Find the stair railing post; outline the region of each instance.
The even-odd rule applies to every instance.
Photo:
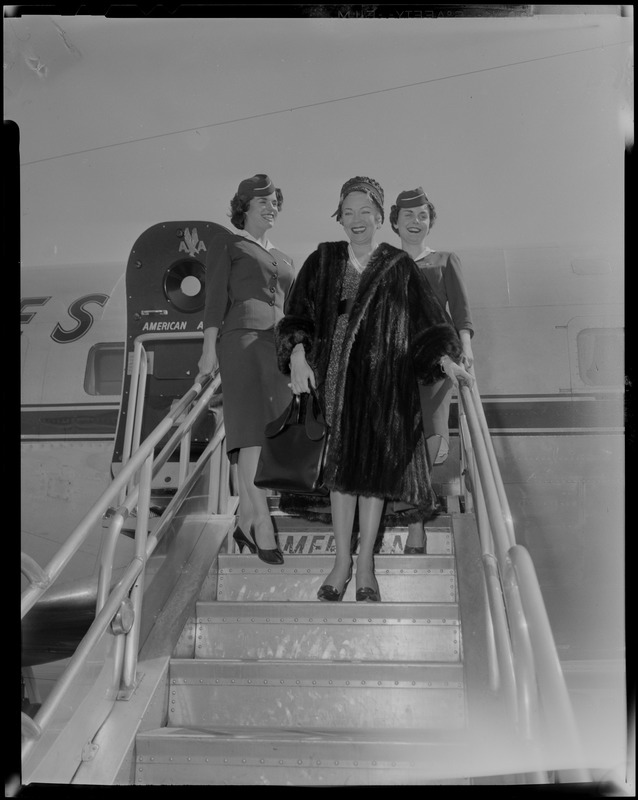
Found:
[[[127,419],[126,423],[123,443],[122,464],[124,466],[130,457],[132,450],[133,424],[135,417],[135,410],[137,403],[137,396],[139,372],[142,358],[143,346],[142,341],[136,340],[134,344],[133,356],[129,389],[129,395],[127,407]]]
[[[142,355],[139,372],[138,379],[137,400],[134,414],[132,448],[132,452],[138,451],[140,445],[145,401],[145,394],[148,370],[149,359],[149,355],[144,348]],[[133,491],[136,483],[140,479],[133,476],[129,485],[129,491]]]
[[[139,643],[143,595],[146,564],[146,550],[148,531],[149,510],[151,498],[151,486],[153,470],[153,453],[151,452],[140,470],[139,489],[139,495],[137,509],[137,521],[135,537],[135,556],[143,561],[143,566],[131,590],[130,596],[133,607],[133,624],[126,636],[123,664],[122,687],[125,696],[134,689],[136,678],[137,658]]]
[[[182,438],[180,446],[178,483],[178,486],[183,485],[188,475],[190,462],[191,440],[191,429],[188,429]]]
[[[218,453],[214,453],[209,460],[208,465],[209,472],[208,477],[208,490],[207,513],[211,515],[219,512],[220,504],[219,489],[219,475],[220,470],[217,467],[220,459]],[[215,475],[218,477],[215,481]]]

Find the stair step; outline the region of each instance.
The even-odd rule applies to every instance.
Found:
[[[446,492],[442,491],[442,487],[437,487],[436,492],[439,504],[439,513],[436,519],[454,512],[459,512],[464,499],[457,495],[451,495]],[[330,520],[331,516],[331,510],[329,502],[326,498],[319,498],[317,502],[307,506],[307,511],[316,514],[319,518],[309,522],[319,522],[319,524],[329,524],[324,519]],[[279,494],[274,493],[267,498],[268,506],[272,516],[290,516],[295,518],[306,519],[304,517],[293,515],[286,511],[281,511],[281,499]]]
[[[278,526],[279,531],[278,535],[279,543],[284,555],[323,553],[328,554],[334,554],[335,550],[334,534],[331,527],[323,525],[319,528],[315,527],[305,527],[296,521],[288,530]],[[449,526],[426,528],[427,554],[449,554],[453,552],[453,539]],[[383,536],[378,544],[378,552],[382,554],[403,554],[405,544],[408,534],[407,527],[394,527],[385,529]],[[233,543],[236,552],[238,552],[237,545]]]
[[[461,729],[465,721],[463,671],[462,664],[410,662],[317,661],[174,659],[170,666],[169,726],[210,726],[223,725],[340,728],[346,727],[379,728]],[[243,717],[237,720],[239,708]]]
[[[334,562],[333,556],[319,554],[286,556],[284,565],[267,565],[255,555],[230,555],[220,554],[217,599],[224,601],[317,601],[317,591],[331,570]],[[439,555],[383,556],[375,556],[375,571],[382,601],[389,602],[457,602],[456,570],[453,556]],[[356,586],[354,578],[348,586],[344,597],[345,601],[355,601]]]
[[[341,603],[274,602],[264,603],[219,601],[197,603],[197,632],[195,657],[211,659],[253,659],[405,661],[460,661],[460,624],[458,608],[455,604]]]
[[[148,731],[138,736],[136,746],[136,785],[333,785],[470,784],[464,777],[440,779],[459,772],[467,746],[459,732],[440,731],[332,729],[277,729],[262,727],[248,729],[234,726],[216,726],[212,728],[171,727]]]

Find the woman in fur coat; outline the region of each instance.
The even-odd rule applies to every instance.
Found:
[[[319,600],[341,600],[352,574],[351,538],[355,513],[358,502],[360,539],[356,573],[357,601],[379,601],[379,589],[374,572],[374,545],[386,499],[413,504],[425,517],[435,503],[428,472],[417,380],[432,383],[444,371],[454,379],[473,380],[458,363],[462,353],[459,337],[412,259],[403,251],[384,243],[376,245],[375,236],[383,221],[383,190],[375,180],[358,176],[343,184],[336,216],[350,241],[324,242],[307,259],[297,277],[286,306],[286,316],[275,326],[279,368],[290,375],[292,393],[309,392],[309,384],[317,389],[331,430],[323,481],[329,490],[336,549],[335,564],[318,593]]]

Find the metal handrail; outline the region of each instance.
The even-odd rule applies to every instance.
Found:
[[[502,518],[507,529],[510,541],[514,544],[515,538],[513,520],[507,496],[505,490],[498,462],[486,418],[484,409],[475,380],[470,390],[480,429],[483,433],[483,439],[494,479],[496,490],[498,494]]]
[[[543,714],[547,719],[547,734],[551,741],[551,746],[554,752],[560,753],[566,762],[576,765],[575,780],[588,780],[588,772],[581,767],[582,761],[578,731],[570,701],[564,675],[554,643],[551,628],[530,554],[523,546],[515,545],[510,551],[511,568],[520,592],[526,619],[526,624],[537,667],[537,676],[541,698],[543,703]]]
[[[506,632],[508,627],[507,616],[498,567],[495,557],[491,554],[485,553],[482,557],[485,578],[497,660],[498,672],[492,681],[493,688],[499,688],[504,696],[505,706],[516,727],[519,723],[519,717],[515,665],[511,641]]]
[[[119,509],[109,531],[110,539],[114,530],[119,533],[128,510],[138,506],[138,515],[135,539],[135,554],[123,576],[113,590],[109,587],[114,548],[107,544],[100,572],[101,585],[99,591],[95,618],[56,685],[33,719],[33,725],[25,726],[23,721],[23,731],[27,736],[22,752],[23,760],[27,757],[44,729],[50,722],[65,693],[69,689],[92,650],[108,627],[130,592],[133,610],[132,625],[117,642],[125,641],[116,665],[124,690],[134,686],[140,626],[145,564],[160,540],[158,531],[148,537],[148,515],[152,477],[179,445],[190,441],[191,428],[208,404],[212,396],[220,385],[221,378],[217,377],[195,384],[131,455],[127,463],[72,534],[74,545],[78,548],[92,527],[86,521],[93,520],[108,509],[110,501],[126,487],[141,467],[139,482],[125,501],[123,509]],[[165,511],[163,522],[168,522],[208,460],[221,445],[225,434],[222,424],[199,458],[190,474],[185,479]],[[160,453],[154,457],[155,447],[172,427],[188,406],[199,395],[199,400],[179,425]],[[47,589],[60,573],[65,559],[56,559],[42,572],[50,577],[43,591]],[[126,427],[139,425],[134,418],[128,418]],[[29,601],[33,606],[33,592],[27,591]],[[145,359],[140,357],[139,362],[142,373]],[[209,380],[210,384],[205,390],[201,388]],[[133,372],[132,382],[139,378]]]
[[[494,539],[495,549],[501,571],[505,567],[507,551],[515,543],[512,532],[505,522],[500,501],[499,493],[494,479],[493,464],[490,459],[486,441],[489,436],[489,430],[483,426],[474,403],[474,396],[467,386],[461,386],[459,394],[462,400],[469,428],[474,457],[476,462],[476,471],[481,480],[482,490],[491,532]]]
[[[464,385],[459,385],[459,428],[463,457],[468,469],[480,540],[498,668],[497,682],[505,695],[508,706],[515,709],[514,718],[519,732],[528,742],[543,743],[549,731],[552,744],[561,746],[561,752],[565,757],[565,769],[575,781],[590,781],[589,771],[584,766],[579,734],[535,570],[529,552],[516,542],[512,517],[476,381],[471,389]]]
[[[490,528],[486,505],[469,429],[463,403],[459,403],[459,429],[463,458],[468,474],[474,509],[482,555],[485,583],[490,613],[491,625],[488,632],[491,638],[488,655],[494,654],[496,659],[490,658],[490,683],[493,689],[501,691],[512,719],[518,724],[517,694],[514,661],[509,633],[504,594],[497,559],[494,553],[494,543]]]
[[[108,601],[96,617],[76,649],[67,666],[33,719],[34,725],[38,732],[38,737],[51,721],[66,692],[72,685],[82,665],[109,625],[129,591],[132,584],[144,567],[144,560],[136,556],[131,562],[125,573],[111,592]],[[34,744],[34,740],[27,740],[24,744],[22,750],[22,756],[23,762],[29,754]]]
[[[49,584],[49,578],[45,572],[35,560],[23,551],[21,554],[21,572],[28,580],[30,584],[33,584],[48,588]]]
[[[33,583],[23,591],[21,598],[21,618],[23,618],[43,594],[56,580],[88,536],[95,525],[99,522],[114,500],[127,485],[141,467],[156,446],[172,428],[188,403],[202,392],[202,384],[196,382],[183,399],[157,426],[144,441],[137,451],[133,453],[126,464],[71,533],[60,548],[42,571],[45,578],[38,584]],[[205,392],[206,402],[210,399],[221,381],[217,377]]]
[[[179,485],[181,486],[185,477],[185,471],[181,464],[183,453],[190,448],[190,432],[204,409],[208,407],[211,397],[220,385],[220,379],[218,375],[209,387],[200,397],[158,454],[153,458],[152,477],[156,476],[179,444],[181,444]],[[133,487],[124,499],[112,519],[103,549],[98,584],[98,609],[102,605],[109,590],[113,564],[113,553],[124,522],[138,504],[138,487]],[[192,387],[169,413],[173,419],[178,419],[197,395]],[[133,427],[133,418],[129,417],[127,427]]]

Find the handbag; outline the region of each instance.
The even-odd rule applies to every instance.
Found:
[[[329,429],[316,391],[311,387],[311,392],[293,396],[291,402],[283,414],[265,427],[265,441],[262,447],[254,482],[256,486],[293,494],[327,495],[329,491],[323,484],[323,470],[326,456]]]

